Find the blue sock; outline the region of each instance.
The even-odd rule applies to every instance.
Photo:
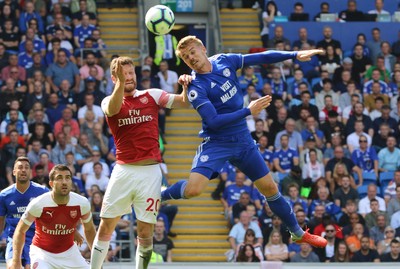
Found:
[[[294,213],[290,205],[282,195],[278,192],[278,193],[270,197],[266,197],[269,206],[272,211],[278,216],[279,216],[286,225],[291,233],[297,237],[301,238],[303,236],[304,232],[300,226],[299,226]]]
[[[172,199],[185,199],[184,194],[185,189],[187,184],[187,181],[185,180],[181,180],[169,187],[165,190],[161,192],[161,197],[162,201],[164,201]]]

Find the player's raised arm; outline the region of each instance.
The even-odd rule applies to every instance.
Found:
[[[243,55],[243,66],[246,66],[258,64],[268,64],[275,63],[283,61],[290,59],[294,59],[296,58],[300,61],[309,61],[313,55],[324,54],[324,50],[314,49],[315,50],[293,51],[283,51],[271,50],[263,52]]]
[[[111,75],[112,79],[115,84],[115,86],[108,103],[105,108],[105,111],[106,115],[110,117],[114,115],[118,114],[121,108],[124,95],[125,81],[125,77],[122,59],[120,58],[116,58],[110,63]]]
[[[19,269],[22,267],[22,263],[21,258],[23,247],[25,243],[26,233],[32,224],[35,219],[36,218],[27,212],[26,212],[20,220],[15,230],[13,238],[13,255],[12,262],[10,268],[13,269]]]
[[[182,87],[183,90],[181,94],[177,95],[174,96],[174,100],[173,107],[188,107],[190,106],[190,102],[188,100],[187,94],[188,86],[192,80],[194,78],[191,76],[186,74],[179,76],[178,82]]]

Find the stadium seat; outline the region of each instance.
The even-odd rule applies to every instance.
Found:
[[[287,78],[286,82],[287,84],[288,85],[294,82],[295,78],[294,77],[291,77]]]
[[[350,57],[352,56],[353,52],[352,50],[345,50],[343,53],[343,58]]]
[[[375,174],[376,173],[370,172],[365,172],[365,170],[362,174],[363,178],[363,185],[369,185],[371,183],[375,183],[373,184],[378,185],[377,178]]]
[[[311,89],[313,87],[321,81],[321,78],[313,78],[311,82]]]
[[[392,179],[393,181],[394,176],[394,172],[381,172],[379,176],[379,181],[381,186],[387,186]]]
[[[367,186],[365,185],[361,185],[363,186],[359,186],[357,190],[359,195],[360,199],[365,198],[363,197],[367,196]]]
[[[288,173],[280,173],[278,172],[279,181],[281,182],[285,177],[289,175]]]

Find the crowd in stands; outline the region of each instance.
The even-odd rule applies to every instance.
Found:
[[[292,242],[287,230],[278,216],[273,214],[255,186],[238,170],[228,163],[221,169],[220,184],[211,196],[216,200],[221,199],[231,229],[228,238],[231,248],[226,254],[228,261],[246,261],[251,262],[263,260],[301,262],[400,262],[400,150],[399,145],[400,121],[400,64],[399,41],[392,44],[381,39],[379,25],[372,30],[372,40],[367,41],[364,33],[360,32],[350,54],[345,56],[342,50],[340,37],[335,37],[330,26],[324,26],[321,40],[309,40],[306,28],[300,28],[298,38],[284,36],[284,25],[276,26],[273,38],[268,33],[268,24],[274,22],[274,16],[280,16],[278,1],[265,1],[265,10],[262,14],[264,25],[261,35],[264,48],[280,50],[296,50],[319,48],[326,50],[325,56],[315,56],[308,62],[289,60],[275,64],[245,67],[239,80],[242,90],[248,92],[244,98],[245,107],[252,100],[268,94],[273,97],[272,105],[259,115],[247,117],[248,128],[256,142],[281,191],[293,208],[300,226],[326,238],[329,245],[323,249],[314,249],[306,244],[298,245]],[[339,13],[339,18],[345,22],[363,20],[364,14],[356,9],[357,1],[348,0],[348,9]],[[383,9],[384,0],[375,0],[376,10],[371,10],[369,14],[393,14],[394,10],[388,12]],[[303,14],[302,3],[298,1],[290,18],[308,20]],[[328,2],[321,5],[321,13],[330,13]]]
[[[102,201],[116,157],[114,141],[108,129],[100,106],[103,98],[112,92],[113,85],[108,64],[116,55],[107,55],[107,46],[101,37],[96,2],[92,0],[48,1],[25,1],[5,0],[0,3],[0,132],[0,189],[6,188],[14,183],[12,172],[15,159],[21,156],[27,156],[31,162],[33,173],[33,181],[48,186],[48,172],[57,164],[67,164],[73,174],[74,190],[90,199],[95,224],[99,226]],[[175,236],[169,229],[177,210],[176,206],[163,205],[160,211],[159,222],[155,229],[155,248],[165,262],[171,260],[171,249],[173,245],[166,235]],[[115,231],[107,260],[112,261],[130,257],[129,243],[121,244],[115,240],[129,240],[131,227],[134,222],[134,214],[123,216]],[[159,78],[150,76],[150,65],[154,69],[152,57],[147,57],[142,71],[138,76],[138,87],[143,90],[153,86],[160,88]],[[81,248],[82,253],[87,259],[91,255],[88,246],[84,244]],[[162,62],[160,75],[168,70],[168,65]],[[1,247],[4,247],[5,239],[3,234]],[[171,83],[170,87],[173,92],[176,85]],[[162,88],[167,88],[162,81]],[[155,85],[146,82],[151,80]],[[158,69],[153,73],[157,75]]]

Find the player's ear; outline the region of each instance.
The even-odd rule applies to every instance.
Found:
[[[52,189],[53,187],[53,183],[55,183],[51,180],[49,180],[49,185]]]

